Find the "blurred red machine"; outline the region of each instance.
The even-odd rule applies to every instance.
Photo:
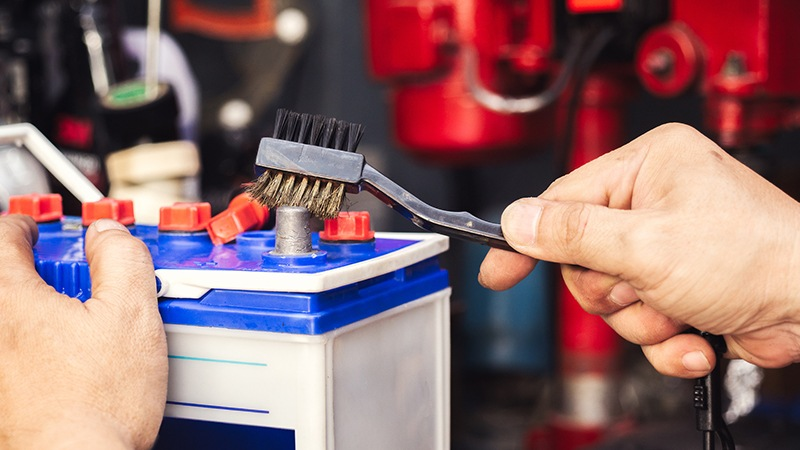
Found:
[[[675,97],[691,92],[702,97],[704,130],[726,149],[740,149],[764,142],[779,131],[797,126],[800,119],[800,60],[791,49],[800,49],[800,1],[782,0],[367,0],[367,39],[372,75],[390,86],[394,133],[401,146],[422,160],[455,165],[483,164],[561,143],[562,168],[567,172],[624,143],[628,137],[624,128],[626,107],[641,86],[656,97]],[[610,425],[610,412],[603,409],[604,397],[610,394],[615,357],[620,353],[617,338],[601,319],[583,313],[564,286],[559,291],[559,375],[563,383],[562,402],[546,433],[533,436],[529,448],[571,449],[598,440]]]

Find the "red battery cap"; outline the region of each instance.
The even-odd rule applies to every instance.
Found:
[[[188,232],[199,231],[205,229],[206,225],[211,218],[211,205],[207,202],[178,202],[170,206],[161,207],[158,229],[161,231],[181,231]]]
[[[60,220],[63,215],[62,198],[60,194],[29,194],[9,197],[9,214],[21,214],[30,216],[38,223],[48,222]]]
[[[226,210],[210,219],[206,225],[206,229],[212,242],[216,245],[224,244],[233,241],[241,233],[245,231],[259,229],[266,223],[269,217],[269,209],[255,201],[247,193],[242,193],[233,198]]]
[[[359,212],[340,212],[336,218],[332,219],[326,219],[324,223],[324,230],[320,232],[320,239],[327,241],[339,241],[362,242],[374,239],[374,232],[370,227],[370,216],[368,211],[361,211]]]
[[[99,200],[100,201],[83,203],[82,206],[82,225],[88,226],[95,221],[103,218],[112,219],[126,226],[134,224],[134,217],[133,204],[132,200],[125,200],[106,198]]]

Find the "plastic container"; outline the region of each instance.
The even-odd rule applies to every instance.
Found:
[[[435,234],[377,234],[374,242],[322,243],[313,234],[313,255],[293,258],[271,255],[275,234],[268,231],[244,232],[232,244],[212,245],[206,233],[158,232],[157,227],[136,225],[131,232],[148,244],[154,259],[159,289],[159,306],[167,333],[170,370],[166,415],[155,449],[202,448],[337,449],[449,449],[449,290],[446,272],[440,267],[436,256],[447,249],[447,238]],[[41,226],[36,250],[37,268],[44,279],[59,291],[84,300],[91,296],[79,220],[69,218]]]

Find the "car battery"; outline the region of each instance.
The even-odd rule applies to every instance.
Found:
[[[450,290],[446,271],[440,267],[437,256],[448,249],[447,237],[425,233],[372,233],[367,213],[343,213],[318,233],[308,231],[307,217],[288,214],[282,223],[280,208],[275,230],[240,232],[232,242],[214,244],[207,230],[188,230],[164,225],[164,213],[160,226],[129,225],[130,232],[148,245],[156,270],[159,307],[168,340],[169,382],[165,416],[155,449],[232,449],[449,449],[449,302]],[[58,291],[84,301],[91,297],[91,284],[83,247],[85,227],[81,218],[44,216],[34,251],[37,269],[44,280]],[[308,234],[305,248],[295,249],[297,231]],[[179,221],[197,224],[204,221],[190,214]],[[176,204],[176,211],[190,210],[198,204]]]

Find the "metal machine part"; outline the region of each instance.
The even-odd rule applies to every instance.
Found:
[[[458,165],[487,163],[545,147],[562,131],[556,107],[566,105],[577,89],[580,80],[600,51],[604,51],[603,62],[631,61],[636,41],[647,28],[664,20],[666,1],[633,1],[601,2],[536,0],[501,2],[482,0],[457,1],[447,0],[397,2],[385,0],[369,0],[367,4],[368,46],[372,76],[388,84],[391,90],[395,136],[405,150],[426,160]]]
[[[99,96],[105,95],[108,91],[110,86],[113,81],[113,74],[109,72],[110,67],[107,63],[108,57],[104,42],[103,34],[98,28],[97,21],[95,17],[97,13],[94,2],[87,2],[81,6],[79,13],[79,18],[80,26],[83,31],[83,41],[86,47],[90,74],[95,93]]]
[[[793,53],[800,44],[800,35],[796,28],[800,15],[800,3],[784,0],[749,0],[696,2],[691,0],[672,0],[670,17],[667,23],[652,29],[643,37],[634,63],[640,80],[646,89],[659,97],[675,97],[694,87],[705,101],[705,124],[724,148],[744,148],[764,142],[781,129],[798,127],[797,112],[800,108],[800,67]]]
[[[47,170],[71,192],[76,198],[82,202],[96,201],[104,196],[38,129],[29,124],[23,123],[4,126],[0,127],[0,144],[14,144],[22,146],[31,152]]]
[[[305,207],[281,206],[276,210],[275,239],[275,248],[272,253],[276,255],[297,255],[308,254],[313,251],[311,239],[311,231],[309,222],[311,218],[309,211]]]

